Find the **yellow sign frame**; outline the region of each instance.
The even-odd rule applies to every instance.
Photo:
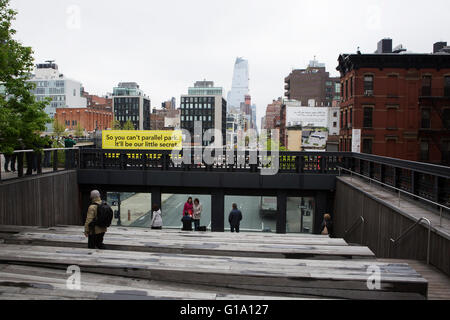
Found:
[[[134,131],[120,130],[111,130],[105,131],[102,132],[102,149],[115,150],[178,150],[182,149],[182,130],[166,130],[162,131],[158,130]]]

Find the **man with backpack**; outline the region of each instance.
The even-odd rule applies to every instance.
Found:
[[[103,244],[104,236],[107,231],[107,229],[111,224],[113,216],[113,212],[110,206],[105,202],[101,200],[100,192],[97,190],[93,190],[90,195],[92,203],[89,207],[85,224],[85,236],[88,237],[88,249],[105,249],[105,245]]]

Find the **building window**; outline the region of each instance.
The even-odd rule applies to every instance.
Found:
[[[368,75],[364,76],[364,95],[367,96],[373,96],[374,94],[374,76],[372,75]]]
[[[373,107],[364,107],[363,110],[364,116],[363,127],[366,128],[372,128],[373,126]]]
[[[422,109],[421,114],[421,128],[424,129],[430,129],[431,127],[431,114],[430,109]]]
[[[443,110],[443,117],[442,115],[443,123],[443,127],[446,129],[450,129],[450,108],[448,108]]]
[[[390,75],[388,78],[388,89],[387,87],[388,93],[387,91],[388,96],[395,97],[398,95],[398,76],[396,75]]]
[[[350,109],[349,112],[349,119],[350,117],[349,122],[349,127],[352,127],[353,119],[353,109]]]
[[[445,97],[450,97],[450,76],[445,76],[444,81],[444,93]]]
[[[333,122],[333,127],[336,128],[337,128],[337,122]]]
[[[422,96],[430,96],[431,94],[432,77],[430,76],[423,76],[422,79]]]
[[[387,109],[387,129],[397,129],[397,110],[395,107],[391,107]]]
[[[444,141],[442,144],[442,163],[448,165],[450,162],[450,141]]]
[[[371,139],[363,139],[363,151],[361,152],[368,154],[372,154],[372,148],[373,140]]]
[[[351,98],[354,94],[354,86],[353,88],[354,84],[353,78],[354,80],[353,76],[350,80],[350,96]]]
[[[345,87],[345,99],[348,100],[349,96],[349,89],[348,80],[346,80]]]
[[[421,141],[420,146],[420,161],[428,161],[429,159],[429,142],[427,141]]]

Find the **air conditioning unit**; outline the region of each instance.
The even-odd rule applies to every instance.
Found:
[[[365,90],[364,95],[367,96],[373,96],[374,95],[374,91],[372,90]]]

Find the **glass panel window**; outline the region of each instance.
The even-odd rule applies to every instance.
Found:
[[[428,141],[421,141],[420,146],[420,160],[423,161],[428,161],[429,159],[429,145]]]
[[[421,128],[426,129],[432,128],[431,127],[431,117],[430,110],[428,109],[422,109],[421,116],[422,114],[421,121]]]
[[[363,153],[370,154],[372,154],[372,143],[373,143],[372,139],[363,139]]]
[[[444,80],[444,93],[445,97],[450,97],[450,76],[446,76]]]
[[[431,94],[432,77],[430,76],[423,76],[422,79],[422,96],[430,96]]]
[[[364,120],[363,127],[366,128],[372,128],[373,126],[373,108],[371,107],[365,107],[364,110]]]
[[[365,77],[364,75],[364,95],[368,96],[372,96],[374,93],[374,76],[370,75],[366,75]]]

